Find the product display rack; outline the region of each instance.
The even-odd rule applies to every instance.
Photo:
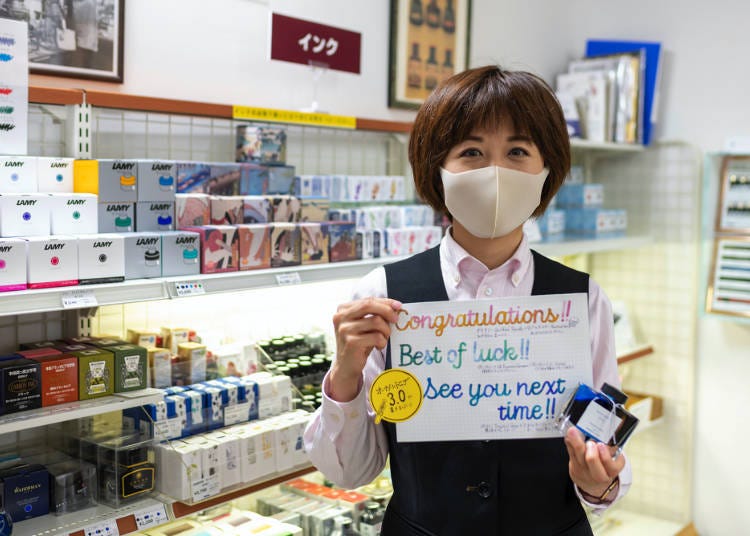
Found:
[[[66,309],[62,301],[73,292],[83,292],[84,301],[93,297],[93,303],[82,307],[170,299],[193,295],[218,293],[295,284],[337,280],[361,277],[377,266],[399,258],[381,258],[371,260],[186,277],[127,281],[122,283],[23,291],[0,296],[0,315],[20,315]],[[307,466],[251,484],[195,504],[173,502],[162,497],[148,498],[123,508],[113,509],[102,505],[79,512],[58,517],[51,515],[22,522],[17,525],[26,534],[61,534],[83,536],[87,530],[115,522],[121,535],[138,530],[134,514],[145,511],[164,512],[169,520],[185,516],[313,471],[313,467]],[[186,102],[101,92],[78,91],[31,87],[30,100],[37,103],[69,106],[83,104],[107,108],[232,119],[231,106]],[[652,238],[646,234],[619,238],[536,243],[531,246],[545,255],[564,256],[636,249],[651,245]],[[633,154],[643,150],[642,146],[626,146],[612,143],[596,144],[580,140],[571,140],[573,153],[587,163],[602,157]],[[357,118],[357,129],[402,134],[410,132],[410,124]],[[653,347],[646,346],[618,356],[618,363],[623,364],[653,353]],[[102,413],[106,411],[71,408],[65,413],[65,420]],[[20,429],[3,428],[0,420],[0,434]],[[35,426],[47,424],[40,415]],[[194,290],[185,292],[184,285],[194,285]]]

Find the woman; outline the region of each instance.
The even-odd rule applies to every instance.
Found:
[[[323,385],[324,402],[305,432],[305,440],[312,462],[333,481],[344,487],[357,487],[376,477],[390,455],[394,492],[383,523],[383,535],[491,534],[592,535],[581,502],[602,511],[627,491],[631,480],[630,469],[622,455],[615,460],[608,446],[585,441],[579,431],[572,427],[564,438],[519,440],[398,443],[393,425],[377,425],[366,397],[373,379],[391,364],[388,337],[402,303],[577,292],[588,293],[594,387],[619,384],[614,347],[612,311],[608,298],[588,275],[569,269],[530,250],[522,228],[526,218],[542,215],[570,168],[570,147],[564,117],[552,90],[543,80],[531,74],[488,66],[465,71],[446,80],[425,102],[416,116],[408,148],[417,193],[436,210],[447,214],[453,223],[439,247],[371,272],[357,286],[353,301],[340,306],[334,317],[337,354]]]

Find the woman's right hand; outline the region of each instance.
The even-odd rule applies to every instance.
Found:
[[[331,369],[329,380],[329,397],[339,402],[347,402],[355,398],[359,391],[362,373],[369,355],[374,348],[382,349],[386,347],[391,332],[390,323],[396,323],[402,303],[388,298],[365,298],[340,305],[333,317],[336,340],[337,355]]]

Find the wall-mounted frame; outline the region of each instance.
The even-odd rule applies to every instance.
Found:
[[[124,0],[27,0],[23,2],[0,2],[0,17],[29,22],[29,52],[30,72],[35,73],[118,82],[122,82],[124,15]]]
[[[720,176],[719,203],[717,211],[716,226],[716,232],[741,233],[750,233],[750,156],[732,156],[723,156]]]
[[[711,277],[708,288],[706,302],[706,312],[719,313],[742,317],[750,318],[750,237],[725,237],[715,239]]]
[[[389,107],[417,109],[439,83],[453,74],[465,70],[468,65],[471,0],[391,0],[389,71]]]

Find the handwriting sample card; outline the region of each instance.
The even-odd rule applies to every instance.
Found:
[[[412,303],[405,304],[396,324],[392,325],[390,342],[392,367],[402,369],[417,377],[422,389],[423,399],[418,412],[407,421],[396,424],[398,442],[537,438],[560,437],[555,419],[579,383],[592,384],[592,367],[587,294],[560,294],[484,300]],[[385,419],[390,409],[387,403],[383,409]]]

